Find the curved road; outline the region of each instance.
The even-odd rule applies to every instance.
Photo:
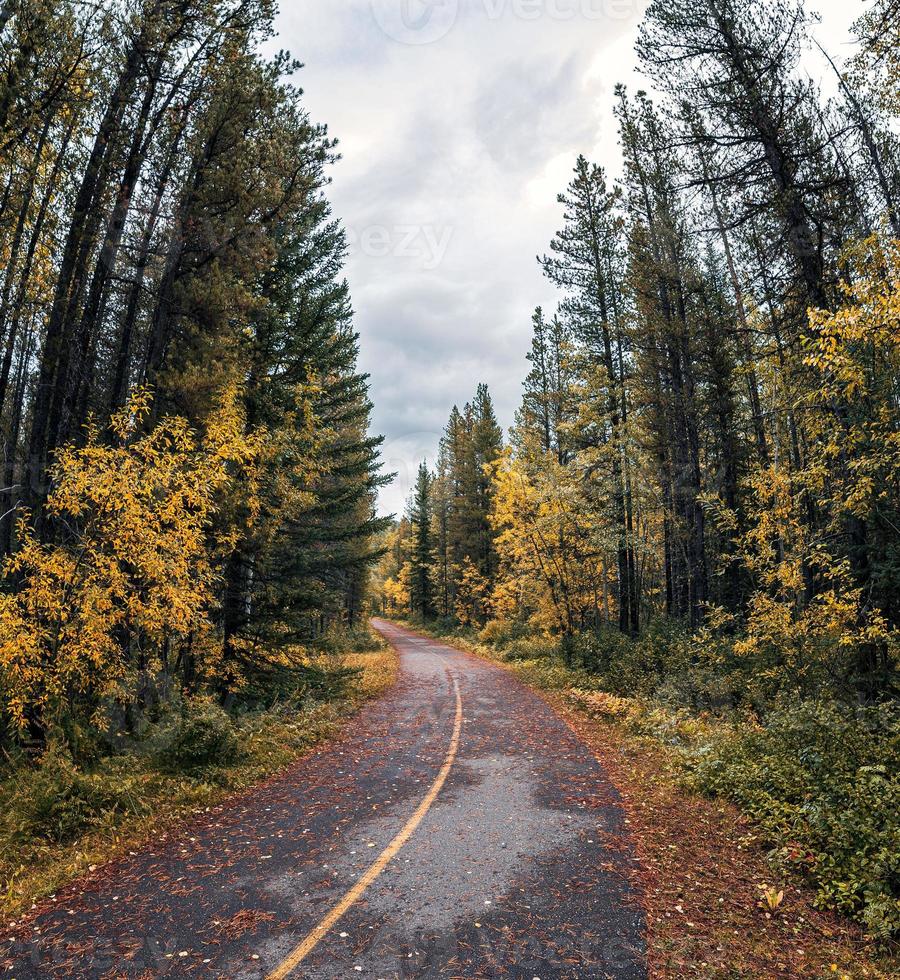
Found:
[[[504,671],[477,658],[378,620],[374,625],[400,651],[401,671],[394,691],[361,712],[346,734],[266,783],[160,838],[154,849],[106,866],[46,903],[4,941],[2,978],[217,977],[239,980],[366,977],[371,978],[645,978],[642,912],[626,876],[632,857],[615,791],[591,753],[544,702]]]

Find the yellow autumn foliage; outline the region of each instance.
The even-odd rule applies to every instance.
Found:
[[[836,548],[856,528],[866,527],[874,554],[882,523],[890,527],[892,511],[900,497],[900,423],[891,389],[900,370],[900,242],[884,242],[873,236],[850,249],[846,257],[847,274],[843,284],[844,302],[836,311],[811,311],[811,334],[804,342],[804,363],[814,371],[817,383],[802,399],[810,445],[802,468],[791,470],[775,462],[756,471],[749,480],[748,524],[739,534],[736,514],[717,512],[720,524],[734,534],[735,556],[753,583],[741,632],[733,644],[734,652],[758,664],[761,676],[787,675],[794,682],[810,675],[844,678],[863,666],[867,669],[896,655],[897,637],[881,612],[869,602],[860,570],[851,565],[852,547]],[[707,629],[734,619],[722,610],[713,610]],[[810,521],[809,506],[816,506],[820,518]]]
[[[403,563],[397,571],[397,575],[388,577],[383,583],[381,590],[385,611],[392,614],[407,615],[411,612],[410,601],[410,590],[411,568],[409,561]]]
[[[874,614],[865,621],[860,618],[861,590],[855,585],[848,561],[832,557],[820,532],[808,526],[803,509],[803,493],[789,474],[774,467],[758,472],[751,481],[753,523],[737,541],[739,559],[752,577],[755,588],[749,599],[743,631],[734,639],[733,653],[752,659],[764,676],[788,675],[795,683],[811,672],[838,674],[848,651],[883,636],[884,623]],[[815,593],[810,596],[808,582],[812,576],[817,583]],[[722,626],[720,619],[713,615],[710,626]]]
[[[806,346],[806,363],[817,370],[822,382],[809,399],[810,407],[831,409],[831,416],[825,412],[811,414],[820,423],[815,429],[818,451],[811,479],[814,491],[839,513],[861,516],[890,509],[900,488],[900,422],[896,405],[896,379],[900,374],[900,241],[881,242],[876,236],[859,243],[846,255],[847,274],[843,287],[845,302],[837,312],[814,311],[811,318],[813,336]],[[832,415],[837,414],[842,424],[833,425]],[[835,413],[835,406],[845,406]]]
[[[142,390],[111,420],[112,441],[92,425],[83,446],[65,448],[54,463],[47,514],[58,530],[55,543],[43,544],[22,518],[20,549],[7,561],[2,574],[18,587],[0,596],[0,695],[4,712],[14,727],[23,730],[38,717],[45,723],[80,697],[126,699],[135,686],[124,684],[130,663],[146,670],[178,652],[183,643],[212,654],[205,667],[213,668],[216,647],[211,617],[218,556],[229,551],[236,529],[210,539],[212,519],[225,486],[240,475],[251,488],[262,442],[247,435],[236,392],[228,392],[200,435],[181,417],[165,418],[147,433],[145,427],[151,403],[150,392]]]
[[[491,609],[490,593],[491,589],[489,580],[481,574],[470,558],[466,555],[459,573],[457,588],[455,609],[457,618],[463,626],[483,626],[486,622]]]
[[[526,467],[524,461],[506,452],[493,467],[493,507],[491,518],[501,569],[495,593],[497,612],[514,606],[513,595],[531,612],[531,621],[536,628],[549,632],[573,632],[597,616],[600,608],[609,603],[604,536],[607,528],[596,522],[590,508],[585,505],[583,485],[572,470],[558,463],[551,453],[543,456],[539,467]]]

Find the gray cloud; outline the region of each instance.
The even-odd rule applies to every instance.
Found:
[[[451,405],[469,400],[479,380],[489,383],[503,424],[510,425],[519,401],[534,305],[554,309],[556,301],[534,258],[545,251],[561,217],[555,196],[566,184],[579,151],[617,173],[619,157],[611,94],[616,81],[635,85],[633,39],[646,0],[292,0],[280,14],[278,46],[288,48],[307,65],[299,77],[312,118],[326,123],[342,145],[329,196],[353,243],[347,269],[361,338],[361,367],[371,374],[375,429],[386,436],[385,461],[401,476],[382,496],[382,509],[399,513],[419,459],[433,456]],[[824,19],[820,38],[838,52],[853,14],[841,0],[819,4]],[[439,39],[425,44],[403,44],[394,37],[420,22]],[[402,2],[410,3],[404,22]]]
[[[540,59],[507,65],[486,81],[485,89],[473,99],[472,127],[484,144],[494,163],[506,173],[531,173],[546,160],[553,147],[574,142],[592,143],[597,124],[595,118],[585,112],[579,96],[580,80],[587,67],[587,52],[578,52],[553,69]]]

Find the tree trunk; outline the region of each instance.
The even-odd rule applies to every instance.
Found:
[[[77,193],[63,250],[54,298],[47,324],[35,395],[26,465],[26,479],[29,504],[34,512],[39,532],[43,529],[42,507],[47,493],[47,469],[51,454],[58,444],[57,436],[71,355],[72,334],[85,283],[86,268],[103,215],[102,202],[118,146],[123,117],[140,73],[144,58],[142,34],[130,44],[125,63],[114,87],[102,119]]]

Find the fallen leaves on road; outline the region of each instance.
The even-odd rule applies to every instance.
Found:
[[[218,925],[218,934],[231,939],[236,939],[257,930],[261,924],[273,921],[275,917],[272,913],[249,909],[242,909],[226,921]]]

